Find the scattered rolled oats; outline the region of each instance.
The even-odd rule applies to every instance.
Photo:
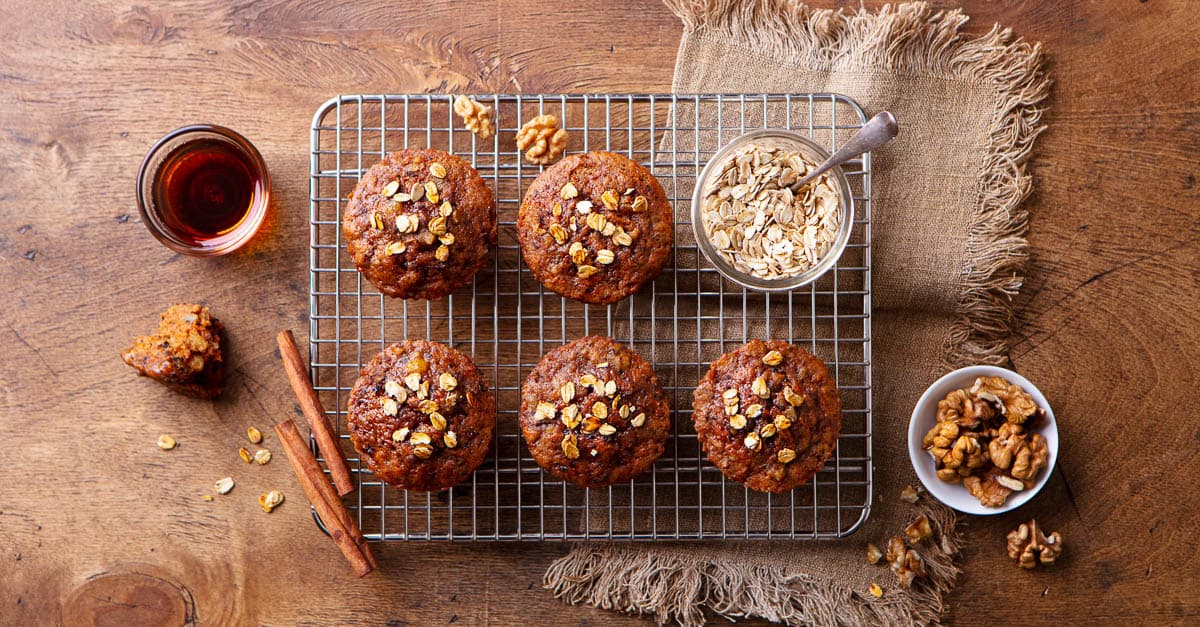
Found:
[[[385,185],[382,191],[382,195],[387,197],[391,197],[397,193],[400,184],[398,180],[394,180]]]
[[[841,224],[840,199],[831,177],[825,174],[797,191],[789,187],[816,167],[797,151],[751,145],[731,155],[705,191],[702,218],[705,233],[720,255],[740,271],[762,278],[773,279],[798,275],[816,265],[831,249]]]
[[[450,252],[450,248],[445,245],[440,245],[435,251],[435,258],[439,261],[444,262],[449,259]]]
[[[270,450],[263,448],[265,449],[260,449],[255,452],[253,458],[254,462],[259,465],[265,465],[269,463],[272,457]]]
[[[560,197],[564,200],[568,200],[578,196],[578,189],[572,182],[568,182],[560,189]],[[589,201],[588,205],[589,209],[591,205]]]
[[[778,451],[777,456],[778,461],[784,464],[792,462],[796,457],[796,452],[792,449],[788,448],[784,448]]]
[[[425,186],[420,183],[414,183],[410,190],[410,198],[414,203],[423,199],[425,195]]]
[[[574,382],[567,382],[560,387],[560,395],[564,403],[565,402],[570,402],[574,397],[576,392]]]
[[[525,158],[527,162],[537,165],[547,165],[557,159],[565,150],[568,138],[567,131],[559,127],[557,117],[551,114],[543,114],[535,117],[524,124],[516,134],[516,144],[518,149],[525,152]]]
[[[401,214],[396,217],[395,222],[397,231],[401,233],[412,233],[417,231],[420,226],[420,217],[413,215]]]
[[[404,253],[407,249],[407,245],[402,241],[395,241],[388,244],[385,249],[385,254],[390,255],[395,255]]]
[[[634,427],[641,427],[645,423],[646,417],[644,413],[638,413],[629,423]]]
[[[773,423],[767,423],[760,428],[759,431],[761,438],[766,439],[774,437],[777,433],[777,429]]]
[[[251,463],[253,459],[249,450],[244,447],[238,449],[239,455],[242,460],[247,463]]]
[[[283,493],[276,490],[272,490],[267,493],[260,495],[258,501],[260,506],[266,513],[270,513],[275,508],[284,502],[284,497]]]
[[[564,244],[568,237],[566,230],[560,225],[555,223],[550,225],[549,231],[555,240],[556,243],[560,244]]]
[[[447,421],[443,415],[436,411],[429,414],[430,422],[434,428],[440,431],[445,429],[447,425]]]
[[[607,265],[612,263],[615,259],[615,254],[610,250],[606,249],[602,249],[597,252],[596,260],[598,264]]]
[[[730,388],[723,391],[722,398],[726,401],[732,401],[738,399],[738,391],[734,388]]]
[[[602,402],[595,402],[592,407],[592,415],[593,415],[601,419],[607,418],[608,414],[608,408],[606,404]]]
[[[413,454],[421,459],[427,459],[431,457],[433,453],[433,448],[427,444],[422,444],[413,446]]]
[[[384,226],[381,218],[377,211],[370,214],[370,221],[373,227],[377,230],[383,230]]]
[[[783,392],[785,401],[790,405],[794,407],[800,407],[804,402],[804,396],[794,392],[790,386],[785,386]]]
[[[638,195],[634,200],[632,204],[632,210],[635,212],[645,212],[648,206],[648,201],[645,196]],[[631,191],[627,190],[627,193],[631,193]]]
[[[593,207],[593,203],[588,200],[582,200],[577,203],[575,207],[577,212],[582,215],[586,215],[590,213]]]
[[[230,477],[226,477],[216,481],[214,484],[214,489],[220,494],[227,494],[234,488],[235,484],[234,480]]]
[[[453,208],[452,204],[448,201],[444,201],[439,207],[439,215],[445,218],[449,218],[453,213]]]
[[[747,418],[758,418],[762,413],[764,407],[760,404],[752,404],[747,406],[745,410],[745,414]]]
[[[443,179],[447,176],[447,170],[443,164],[435,162],[430,165],[429,170],[430,174],[436,178]]]
[[[458,383],[457,378],[452,374],[448,372],[440,374],[439,378],[439,385],[442,390],[447,392],[452,391],[457,387]]]
[[[582,265],[577,268],[577,276],[580,278],[587,278],[596,274],[600,271],[597,267],[589,265]]]
[[[604,388],[604,394],[609,397],[615,396],[616,392],[616,383],[613,379],[605,383]]]
[[[407,427],[404,427],[392,433],[392,440],[395,442],[403,442],[408,436],[411,430]]]
[[[177,445],[177,441],[172,436],[164,434],[159,436],[157,443],[158,448],[165,450],[173,450]]]
[[[425,196],[428,201],[432,203],[436,204],[440,201],[438,186],[432,181],[426,181],[424,184]]]
[[[743,443],[746,447],[752,450],[756,450],[760,447],[761,443],[760,437],[757,433],[752,431],[744,437]]]
[[[741,414],[734,414],[730,419],[730,425],[733,429],[738,430],[745,428],[747,424],[747,420],[745,416]]]
[[[763,356],[762,361],[765,365],[772,366],[776,366],[782,363],[783,357],[779,351],[775,350],[770,350],[767,354]]]
[[[613,242],[618,245],[627,247],[632,245],[633,239],[631,235],[623,231],[617,231],[613,236]]]
[[[777,430],[784,430],[789,429],[792,423],[791,420],[787,417],[783,415],[778,415],[774,420],[774,424]]]
[[[384,414],[388,416],[397,416],[399,407],[397,402],[394,398],[388,397],[384,397],[381,401],[381,407]]]
[[[200,497],[202,501],[210,502],[214,500],[214,496],[207,494],[205,494]]]
[[[456,447],[458,444],[457,434],[453,431],[447,431],[443,436],[443,442],[446,447],[451,449]]]
[[[600,426],[598,432],[602,435],[606,436],[615,434],[617,430],[615,426],[606,423]]]
[[[484,105],[464,95],[460,95],[456,99],[453,106],[455,113],[461,117],[466,128],[481,139],[487,139],[495,135],[495,127],[492,120],[492,108]]]

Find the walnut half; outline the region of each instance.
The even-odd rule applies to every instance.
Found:
[[[1037,564],[1050,565],[1054,563],[1061,553],[1063,544],[1062,536],[1056,531],[1047,536],[1039,528],[1036,520],[1031,519],[1028,523],[1024,523],[1007,535],[1008,542],[1007,547],[1009,556],[1017,561],[1022,568],[1030,569],[1035,568]]]
[[[481,139],[487,139],[495,135],[495,128],[492,118],[492,108],[484,105],[466,96],[461,95],[456,98],[453,106],[454,110],[463,120],[465,127]]]
[[[557,117],[551,114],[543,114],[535,117],[524,124],[516,135],[516,144],[519,150],[525,151],[525,158],[529,163],[537,165],[547,165],[560,157],[565,150],[568,138],[566,129],[559,128]]]

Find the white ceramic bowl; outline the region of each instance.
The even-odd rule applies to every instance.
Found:
[[[1042,489],[1055,467],[1058,453],[1058,434],[1055,418],[1051,408],[1041,391],[1021,375],[1001,367],[981,365],[963,368],[946,374],[930,386],[919,399],[913,411],[908,431],[908,447],[911,462],[920,480],[928,492],[947,506],[964,513],[979,515],[994,515],[1014,510],[1030,500]],[[985,507],[959,483],[948,483],[937,478],[933,457],[921,447],[924,436],[936,423],[937,403],[954,389],[970,387],[978,376],[997,376],[1017,385],[1031,395],[1036,403],[1045,413],[1044,423],[1036,430],[1046,439],[1049,455],[1047,467],[1039,475],[1033,488],[1010,494],[1003,507]]]

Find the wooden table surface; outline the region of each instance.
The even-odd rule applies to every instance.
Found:
[[[130,4],[118,1],[7,0],[0,13],[0,393],[0,623],[134,623],[181,616],[209,624],[327,622],[625,624],[638,620],[559,603],[538,587],[546,564],[566,550],[562,545],[375,545],[383,570],[356,581],[334,546],[317,529],[286,461],[248,468],[234,455],[247,425],[263,427],[297,411],[274,349],[274,332],[288,326],[306,337],[308,124],[315,107],[333,94],[361,92],[660,92],[669,90],[680,23],[658,2],[300,2],[293,0],[229,3],[210,0]],[[970,520],[962,584],[950,597],[949,621],[965,623],[1184,623],[1200,621],[1200,564],[1196,528],[1200,452],[1198,282],[1200,238],[1200,21],[1187,1],[994,2],[965,2],[975,33],[998,21],[1045,45],[1055,86],[1034,161],[1030,275],[1019,301],[1022,324],[1012,352],[1014,364],[1052,399],[1062,427],[1060,467],[1043,494],[1018,514]],[[151,238],[137,216],[132,185],[143,153],[165,131],[199,121],[237,128],[258,145],[273,173],[274,204],[266,227],[247,249],[223,259],[197,259],[174,255]],[[132,337],[151,329],[161,308],[176,301],[209,302],[229,328],[230,387],[217,402],[188,401],[134,375],[116,356]],[[1031,514],[1066,537],[1065,559],[1046,572],[1020,572],[1003,553],[1003,533]],[[211,503],[198,499],[216,477],[237,475],[235,491]],[[290,499],[270,516],[258,510],[254,497],[274,487]],[[160,432],[175,435],[181,446],[168,454],[154,447]]]

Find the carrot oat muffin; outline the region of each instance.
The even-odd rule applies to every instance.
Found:
[[[215,398],[222,392],[225,372],[221,347],[222,324],[212,316],[207,307],[194,304],[175,304],[161,314],[159,326],[155,334],[136,338],[133,346],[122,352],[122,359],[142,375],[153,379],[182,394],[205,399]]]
[[[841,427],[841,401],[836,385],[824,363],[803,349],[783,341],[753,341],[717,358],[694,393],[694,423],[700,441],[709,459],[730,479],[743,483],[753,490],[780,493],[808,482],[821,468],[834,450]]]
[[[491,249],[497,241],[496,207],[492,193],[478,173],[466,161],[440,150],[410,148],[388,154],[361,178],[350,197],[343,216],[343,228],[348,250],[360,272],[384,294],[401,298],[438,299],[467,284],[486,263]]]
[[[520,208],[517,227],[523,257],[536,278],[545,286],[558,294],[592,304],[614,303],[634,293],[658,276],[670,256],[674,232],[672,207],[659,183],[649,171],[622,155],[606,152],[589,152],[568,157],[545,170],[529,187]]]
[[[526,441],[535,461],[555,477],[586,487],[601,487],[627,481],[649,468],[663,452],[670,429],[669,406],[664,393],[650,365],[636,353],[606,337],[590,336],[566,344],[545,355],[527,378],[522,389],[520,423]]]
[[[445,490],[465,480],[484,461],[492,439],[496,411],[494,398],[477,367],[468,357],[444,344],[421,340],[411,340],[391,344],[364,367],[352,390],[348,406],[348,422],[350,435],[356,449],[378,478],[396,487],[424,491]]]

